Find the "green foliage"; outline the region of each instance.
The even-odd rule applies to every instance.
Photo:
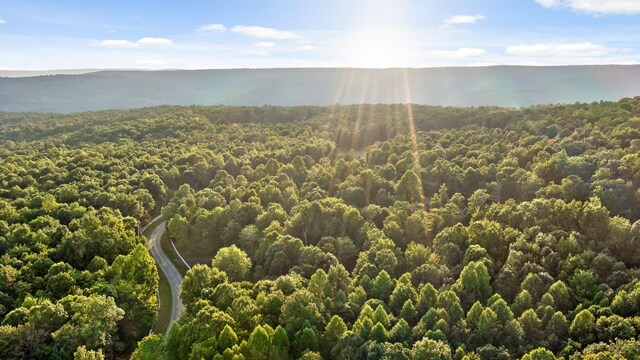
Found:
[[[83,345],[87,356],[127,357],[139,342],[134,358],[174,359],[325,358],[341,359],[492,358],[599,356],[634,358],[638,337],[640,241],[639,99],[626,99],[619,102],[544,106],[523,109],[412,107],[414,127],[409,129],[405,105],[379,105],[293,108],[171,107],[66,115],[0,114],[0,184],[0,358],[71,358]],[[201,263],[186,274],[180,291],[185,313],[166,338],[146,336],[156,314],[157,271],[136,229],[162,211],[170,235],[184,255]]]
[[[251,268],[251,261],[246,253],[234,245],[229,247],[221,248],[213,259],[212,262],[212,266],[226,273],[230,281],[238,281],[245,280],[247,277]]]
[[[424,338],[421,340],[416,342],[413,346],[411,350],[411,357],[414,359],[425,359],[444,360],[448,360],[452,358],[450,349],[448,345],[441,341],[432,340],[428,338]]]
[[[394,284],[393,280],[385,270],[381,270],[378,274],[373,281],[371,291],[374,297],[383,301],[386,301],[389,297],[394,289]]]
[[[61,349],[70,353],[81,345],[85,345],[90,349],[98,349],[107,348],[112,345],[117,329],[117,322],[121,320],[124,315],[124,311],[117,307],[113,298],[106,298],[101,296],[95,295],[89,297],[69,295],[59,301],[69,315],[69,320],[51,334],[55,344]]]
[[[299,354],[303,354],[308,351],[315,352],[319,350],[319,342],[315,330],[308,327],[306,327],[299,331],[295,334],[295,338],[293,342],[293,349],[295,353]]]
[[[408,344],[411,338],[411,328],[409,324],[404,319],[400,319],[392,328],[389,333],[389,340],[393,342]]]
[[[131,252],[138,240],[135,236],[135,232],[129,226],[128,230],[124,219],[120,218],[111,210],[106,207],[100,210],[87,212],[79,219],[72,220],[69,224],[70,230],[61,240],[58,250],[62,258],[67,262],[79,268],[85,268],[95,256],[100,256],[104,258],[109,262],[113,261],[117,255]]]
[[[514,313],[518,316],[527,310],[532,309],[534,304],[533,299],[529,292],[525,289],[520,292],[514,301],[511,307]]]
[[[286,331],[281,326],[277,326],[272,337],[272,343],[274,348],[273,359],[284,359],[288,358],[288,355],[290,347],[290,341]]]
[[[475,334],[477,340],[477,344],[491,344],[497,341],[497,331],[499,324],[498,318],[495,312],[491,308],[487,308],[482,311],[480,316],[477,321],[477,330]]]
[[[247,354],[249,358],[254,359],[269,359],[272,351],[272,347],[270,337],[262,326],[258,325],[251,334],[248,340],[247,345]]]
[[[372,340],[383,343],[387,341],[388,337],[387,332],[383,324],[382,324],[378,322],[373,327],[370,332],[369,336]]]
[[[184,278],[180,288],[180,297],[185,304],[191,304],[201,297],[202,290],[205,288],[214,288],[219,284],[226,282],[227,278],[226,274],[216,269],[203,265],[196,265],[190,270]]]
[[[166,358],[166,344],[163,340],[162,335],[157,334],[153,334],[147,336],[138,342],[138,346],[134,352],[131,357],[132,360],[161,360]]]
[[[74,360],[104,360],[104,356],[102,352],[103,351],[98,350],[98,351],[87,350],[85,346],[80,346],[76,351],[73,356]]]
[[[585,344],[592,342],[595,338],[596,323],[595,318],[590,311],[585,309],[579,312],[574,319],[571,324],[570,328],[570,332],[571,336],[579,342]]]
[[[542,338],[542,323],[535,311],[530,308],[522,313],[518,319],[518,321],[524,332],[523,336],[528,343],[535,344]]]
[[[632,359],[640,357],[640,341],[635,339],[633,340],[619,340],[609,343],[598,343],[592,344],[586,347],[580,352],[575,354],[574,358],[579,360],[594,359]]]
[[[422,192],[422,186],[420,180],[416,174],[413,170],[407,170],[402,176],[399,181],[395,191],[396,192],[396,196],[399,201],[406,201],[412,203],[420,203],[423,201]]]
[[[396,283],[395,287],[389,298],[389,305],[396,313],[400,313],[404,305],[408,301],[412,302],[417,301],[418,294],[413,287],[410,274],[405,274],[400,277]]]
[[[286,298],[282,306],[280,320],[288,334],[295,334],[311,325],[316,328],[324,328],[324,319],[322,316],[324,309],[323,305],[317,301],[313,294],[306,290],[298,290]],[[311,337],[307,334],[305,338]]]
[[[400,317],[409,323],[414,325],[418,322],[419,318],[419,315],[417,310],[413,304],[413,302],[411,299],[407,299],[404,304],[399,314]]]
[[[529,352],[522,357],[522,360],[555,360],[556,358],[552,352],[546,349],[542,348],[538,348]]]
[[[125,256],[121,255],[116,258],[108,272],[110,282],[118,294],[119,301],[123,304],[122,309],[126,312],[123,321],[123,326],[128,330],[122,334],[125,339],[137,339],[143,337],[153,325],[157,314],[158,304],[157,294],[158,290],[158,274],[155,262],[144,245],[139,244],[130,254]]]
[[[218,336],[218,349],[222,352],[227,349],[232,347],[238,343],[238,338],[232,327],[225,325],[223,329]]]
[[[491,278],[485,265],[481,262],[471,262],[465,266],[460,275],[461,297],[468,305],[472,304],[477,301],[483,302],[487,300],[492,292],[490,281],[491,283]]]
[[[555,312],[551,318],[548,322],[546,328],[546,334],[549,342],[552,347],[557,350],[563,341],[563,340],[567,338],[569,333],[569,324],[566,318],[563,313],[559,312]]]
[[[329,322],[326,327],[322,336],[321,343],[321,349],[325,355],[330,353],[332,347],[344,336],[348,329],[344,321],[340,316],[334,315]]]

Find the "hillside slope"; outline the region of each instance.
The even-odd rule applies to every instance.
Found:
[[[461,106],[494,105],[516,107],[542,103],[566,103],[611,100],[640,95],[640,65],[532,67],[508,66],[469,68],[381,69],[245,69],[223,70],[121,71],[103,71],[73,75],[57,75],[14,78],[0,78],[0,111],[25,112],[71,112],[117,108],[130,108],[168,104],[175,105],[297,105],[317,105],[366,103],[392,103],[409,102],[434,105]]]

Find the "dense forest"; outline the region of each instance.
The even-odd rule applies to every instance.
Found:
[[[401,105],[363,105],[320,107],[166,107],[70,114],[0,113],[0,359],[8,359],[274,359],[634,359],[640,355],[640,98],[588,104],[542,105],[519,109],[491,107],[459,108]],[[157,313],[158,272],[138,228],[159,213],[166,219],[168,233],[178,246],[210,259],[187,272],[180,291],[185,313],[166,335],[149,334]]]

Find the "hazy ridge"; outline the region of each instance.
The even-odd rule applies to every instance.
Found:
[[[410,101],[414,103],[449,106],[468,106],[493,105],[517,107],[545,103],[566,103],[611,100],[640,95],[640,65],[603,65],[596,66],[523,67],[519,66],[405,69],[360,69],[326,68],[196,70],[130,71],[99,71],[87,73],[23,77],[0,77],[0,111],[21,112],[71,112],[93,110],[142,107],[168,104],[173,105],[317,105],[365,103],[401,103]]]

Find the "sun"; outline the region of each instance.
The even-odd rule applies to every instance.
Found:
[[[355,31],[349,40],[346,44],[347,61],[349,65],[354,67],[377,68],[384,68],[409,66],[416,61],[416,52],[413,45],[410,40],[410,34],[406,31],[395,29],[368,29],[364,30]]]
[[[343,53],[346,57],[347,65],[353,67],[376,68],[409,67],[416,64],[420,45],[416,40],[417,34],[412,30],[411,21],[412,14],[407,2],[403,0],[391,1],[375,0],[361,2],[357,12],[353,14],[352,26],[346,39],[343,39]]]

